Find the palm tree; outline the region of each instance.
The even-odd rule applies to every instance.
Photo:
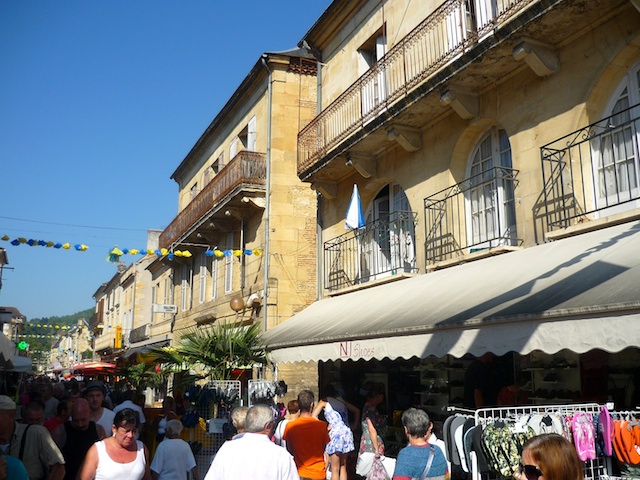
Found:
[[[213,380],[228,380],[232,378],[232,372],[236,369],[249,368],[256,364],[266,364],[268,357],[268,352],[262,344],[260,336],[261,331],[260,324],[256,323],[246,327],[225,323],[221,323],[203,327],[192,327],[184,331],[180,336],[176,345],[154,349],[151,353],[155,356],[157,361],[177,371],[192,369],[204,372],[198,377]]]

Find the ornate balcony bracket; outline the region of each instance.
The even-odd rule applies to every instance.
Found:
[[[422,147],[422,142],[420,132],[419,130],[402,126],[391,126],[387,131],[387,137],[390,142],[394,140],[404,148],[407,152],[414,152],[418,150]]]
[[[512,54],[514,59],[519,61],[524,60],[527,64],[534,72],[538,76],[543,77],[548,76],[559,70],[559,63],[558,58],[553,48],[547,44],[524,36],[521,41],[513,50]],[[640,5],[640,0],[635,1]]]
[[[238,220],[242,220],[246,218],[247,217],[246,212],[240,209],[236,208],[230,208],[224,211],[224,213],[226,217],[230,218],[234,218]]]
[[[262,197],[243,197],[241,201],[245,204],[254,206],[255,207],[261,209],[265,209],[266,207],[266,198]]]
[[[337,197],[337,183],[332,181],[314,181],[311,185],[311,189],[319,192],[324,197],[328,199],[333,199]]]
[[[345,165],[352,167],[364,178],[369,178],[376,175],[377,167],[375,159],[371,156],[366,154],[352,152],[346,153]]]
[[[450,86],[441,94],[440,101],[441,105],[449,105],[462,119],[469,120],[479,115],[479,102],[477,96],[459,87],[454,86]]]

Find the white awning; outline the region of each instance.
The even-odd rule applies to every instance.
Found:
[[[510,351],[525,354],[537,349],[551,354],[566,349],[581,353],[594,349],[616,352],[626,348],[640,346],[640,222],[631,222],[403,280],[321,300],[263,335],[275,363],[313,360],[406,358],[451,355],[459,357],[467,353],[478,355],[490,351],[500,355]]]
[[[160,347],[168,345],[171,341],[173,337],[173,333],[167,333],[169,334],[158,335],[142,341],[134,343],[132,343],[123,356],[126,358],[138,353],[143,354],[151,350],[151,349]]]
[[[4,333],[0,331],[0,367],[7,369],[13,368],[13,360],[15,352],[15,345]]]

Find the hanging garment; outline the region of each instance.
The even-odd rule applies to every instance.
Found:
[[[522,447],[528,438],[535,436],[535,433],[531,427],[527,426],[522,431],[514,426],[497,422],[488,425],[483,429],[482,436],[482,440],[490,469],[505,477],[512,477],[518,470],[522,452]]]
[[[601,406],[599,414],[599,425],[598,438],[604,455],[612,456],[613,445],[612,447],[613,430],[613,421],[609,412],[606,406]]]
[[[584,413],[575,413],[573,416],[572,425],[574,445],[581,461],[592,460],[596,459],[595,440],[595,432],[591,415]]]

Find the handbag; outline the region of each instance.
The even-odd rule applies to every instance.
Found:
[[[383,464],[382,459],[379,455],[375,455],[372,462],[371,468],[366,478],[368,480],[391,480]]]

